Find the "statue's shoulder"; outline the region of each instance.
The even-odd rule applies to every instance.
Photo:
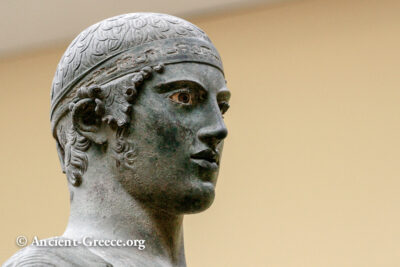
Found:
[[[69,247],[41,246],[31,245],[20,250],[16,253],[3,264],[3,267],[31,267],[38,266],[49,267],[60,266],[64,267],[75,266],[83,266],[87,267],[94,266],[112,267],[113,266],[105,261],[105,260],[93,253],[87,248],[83,246],[67,246]],[[62,237],[54,237],[49,239],[41,240],[47,242],[57,240],[67,240]]]

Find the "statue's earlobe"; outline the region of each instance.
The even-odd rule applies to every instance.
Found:
[[[97,87],[91,87],[89,88],[82,88],[78,90],[78,101],[71,103],[69,107],[72,115],[72,119],[73,125],[77,132],[95,143],[100,144],[104,144],[107,140],[107,133],[105,130],[105,125],[102,121],[103,116],[105,113],[105,107],[103,101],[102,92],[101,88]]]

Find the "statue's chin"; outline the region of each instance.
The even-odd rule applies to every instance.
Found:
[[[214,200],[215,196],[215,190],[214,185],[210,183],[207,183],[202,185],[200,190],[194,190],[184,195],[183,199],[179,203],[176,208],[177,208],[177,212],[184,214],[191,214],[201,212],[205,210],[211,206]]]
[[[153,201],[147,202],[146,205],[153,207],[156,210],[161,210],[168,213],[172,215],[177,215],[192,214],[201,212],[205,210],[211,206],[214,200],[215,196],[215,191],[214,186],[210,182],[209,184],[201,186],[201,188],[197,187],[194,189],[190,189],[185,191],[181,194],[168,195],[170,196],[165,195],[161,198],[156,201],[154,201],[157,198],[153,198]]]
[[[216,179],[208,179],[212,181],[208,181],[202,180],[196,177],[192,179],[186,179],[181,182],[153,184],[150,186],[140,186],[145,183],[139,183],[135,180],[131,179],[121,179],[121,184],[130,195],[144,207],[148,207],[154,210],[158,210],[163,211],[172,215],[179,215],[197,213],[205,210],[210,207],[214,200],[215,196],[215,189]]]

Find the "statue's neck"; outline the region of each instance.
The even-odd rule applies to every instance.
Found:
[[[71,239],[80,240],[85,237],[102,240],[145,240],[145,249],[139,251],[137,247],[125,248],[118,248],[120,252],[130,250],[130,252],[144,259],[156,259],[166,265],[177,266],[185,266],[185,260],[183,240],[183,216],[172,215],[159,210],[155,210],[144,207],[123,189],[121,185],[114,179],[102,179],[98,173],[94,176],[90,177],[90,171],[85,176],[85,180],[79,188],[71,188],[71,208],[69,222],[66,230],[64,236]],[[96,252],[96,247],[91,249]],[[112,250],[113,255],[116,251]]]

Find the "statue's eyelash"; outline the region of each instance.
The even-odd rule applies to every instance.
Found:
[[[227,103],[229,102],[224,101],[222,102],[221,102],[218,104],[222,114],[225,114],[229,108],[231,106]]]
[[[198,93],[196,89],[193,89],[189,87],[183,87],[174,90],[168,94],[168,96],[169,98],[175,94],[178,93],[188,93],[192,95],[194,97],[199,100],[203,100],[201,99],[204,98],[203,94],[199,92]]]
[[[174,95],[178,93],[186,93],[193,94],[192,90],[191,90],[188,88],[178,88],[180,89],[176,89],[170,92],[167,96],[169,98],[170,98]]]

